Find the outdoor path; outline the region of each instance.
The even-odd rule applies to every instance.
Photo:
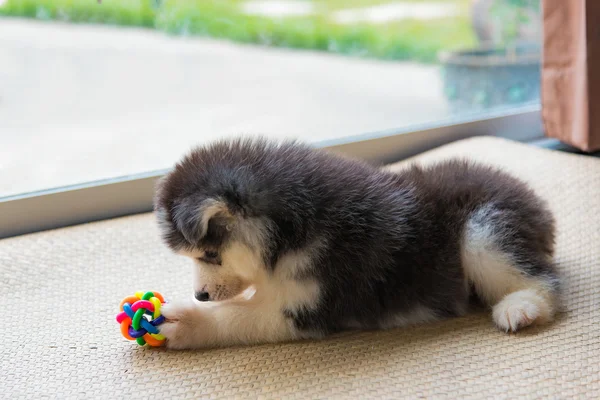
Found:
[[[407,19],[431,20],[437,18],[446,18],[460,15],[461,11],[456,4],[440,2],[390,2],[364,7],[354,7],[334,11],[331,16],[332,20],[341,24],[355,24],[361,22],[367,22],[371,24],[385,23]],[[242,10],[248,15],[252,15],[281,18],[314,15],[318,9],[317,2],[300,1],[296,0],[249,0],[242,4]]]
[[[227,135],[260,134],[276,137],[296,137],[309,141],[318,141],[434,121],[449,116],[441,88],[441,77],[437,66],[406,63],[376,61],[304,51],[267,48],[199,38],[172,37],[149,30],[0,18],[0,196],[170,167],[192,145]]]

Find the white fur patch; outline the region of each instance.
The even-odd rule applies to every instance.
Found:
[[[490,207],[483,207],[472,215],[467,223],[462,243],[461,255],[463,268],[468,282],[472,283],[480,297],[490,304],[494,304],[508,293],[521,289],[527,284],[526,277],[517,269],[513,266],[507,255],[499,250],[497,244],[499,239],[491,224],[486,221],[496,212]]]
[[[169,320],[160,330],[167,338],[167,346],[174,348],[192,348],[288,340],[301,337],[302,333],[297,331],[292,320],[286,317],[285,310],[292,313],[305,309],[311,309],[317,306],[320,298],[320,285],[316,280],[297,278],[297,274],[312,266],[310,254],[302,252],[293,252],[281,258],[273,274],[269,271],[256,251],[238,241],[227,247],[221,254],[222,265],[216,266],[196,261],[195,290],[222,287],[234,287],[228,290],[228,299],[214,303],[208,302],[199,304],[195,302],[165,306],[164,314]],[[187,256],[198,257],[199,252],[184,252]]]
[[[540,278],[528,275],[518,269],[510,258],[508,254],[501,252],[497,244],[500,239],[489,219],[497,211],[489,207],[483,207],[472,215],[466,226],[461,252],[463,269],[466,277],[466,289],[471,282],[479,296],[487,303],[493,306],[493,318],[500,329],[507,331],[515,331],[536,322],[547,322],[551,320],[555,310],[555,296],[547,282]]]
[[[261,268],[262,274],[256,280],[257,295],[273,303],[282,313],[285,309],[292,312],[302,309],[315,309],[318,303],[320,294],[320,286],[316,280],[299,278],[298,274],[312,267],[312,262],[311,255],[314,255],[314,251],[315,246],[309,246],[307,250],[301,251],[291,252],[281,257],[274,269],[274,273],[269,273],[265,267]]]
[[[325,244],[321,242],[314,242],[301,250],[289,252],[281,257],[278,262],[275,270],[276,278],[280,280],[293,279],[300,277],[305,272],[309,271],[314,265],[315,260],[319,260],[319,255]]]

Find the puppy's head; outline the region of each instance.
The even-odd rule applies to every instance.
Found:
[[[163,240],[176,253],[190,257],[194,262],[194,285],[195,297],[201,301],[214,301],[223,300],[236,296],[256,281],[264,267],[261,257],[262,251],[262,235],[266,230],[264,225],[251,207],[249,186],[252,180],[238,169],[234,175],[227,166],[221,163],[222,157],[214,157],[214,148],[211,153],[206,150],[196,150],[176,166],[174,170],[161,180],[158,185],[155,198],[155,210]]]

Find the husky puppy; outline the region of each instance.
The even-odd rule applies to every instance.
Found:
[[[553,264],[554,220],[545,203],[522,182],[496,169],[455,159],[427,167],[412,166],[395,173],[293,142],[273,142],[261,139],[223,140],[191,151],[159,184],[155,200],[155,209],[163,239],[170,250],[193,259],[195,301],[165,304],[163,311],[167,320],[161,327],[169,348],[182,349],[284,341],[319,337],[349,329],[388,329],[466,314],[470,296],[475,296],[491,307],[493,321],[501,331],[513,332],[532,324],[550,322],[556,310],[559,280]]]

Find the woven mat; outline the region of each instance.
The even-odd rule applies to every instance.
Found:
[[[553,325],[509,335],[496,331],[488,314],[477,313],[461,318],[413,328],[349,334],[321,341],[191,352],[177,352],[141,348],[121,337],[114,316],[120,299],[138,289],[156,289],[173,298],[191,295],[189,261],[170,254],[160,242],[152,214],[146,214],[35,234],[0,241],[0,285],[3,301],[2,345],[0,349],[0,397],[11,398],[173,398],[495,398],[600,398],[600,159],[552,152],[492,138],[476,138],[452,144],[415,158],[419,161],[429,162],[456,155],[497,164],[530,182],[539,193],[547,198],[558,219],[557,261],[568,282],[566,290],[566,310]]]

